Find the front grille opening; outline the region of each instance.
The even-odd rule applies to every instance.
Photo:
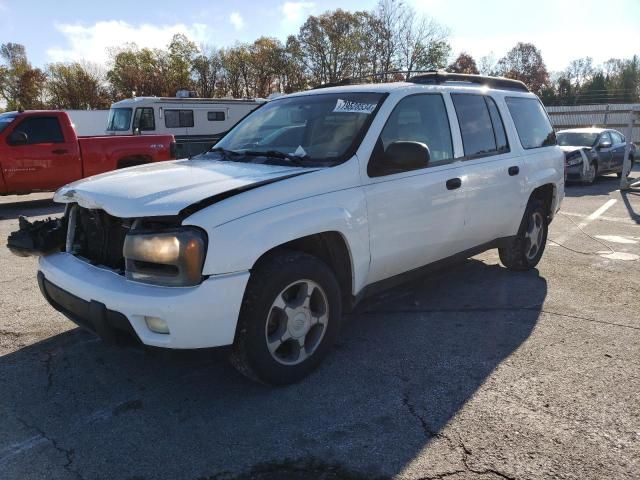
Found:
[[[131,227],[131,220],[118,218],[110,215],[102,210],[78,208],[71,252],[87,260],[92,264],[105,266],[124,274],[125,264],[123,254],[124,240]]]

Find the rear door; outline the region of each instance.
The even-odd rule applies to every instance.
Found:
[[[370,234],[371,265],[368,283],[378,281],[422,266],[453,254],[459,251],[460,233],[464,226],[464,207],[459,188],[460,170],[454,156],[449,115],[442,94],[413,94],[400,100],[389,117],[380,135],[368,164],[368,182],[365,186]],[[389,162],[386,152],[391,144],[398,141],[421,142],[429,148],[431,160],[422,167],[405,170]]]
[[[19,122],[13,129],[12,133],[19,132],[26,133],[28,143],[19,145],[12,145],[8,136],[7,154],[11,161],[3,163],[3,174],[9,191],[19,192],[37,190],[53,190],[65,184],[82,177],[81,165],[76,138],[65,139],[58,117],[46,115],[29,116]]]
[[[512,149],[507,137],[502,114],[498,106],[499,102],[506,113],[506,106],[501,98],[482,94],[452,93],[451,96],[456,112],[464,149],[464,156],[462,164],[462,186],[465,204],[465,224],[464,235],[466,243],[465,248],[472,248],[502,237],[512,235],[513,225],[518,225],[524,209],[523,201],[524,177],[521,158]]]

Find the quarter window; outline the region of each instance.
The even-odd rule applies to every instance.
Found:
[[[155,130],[155,123],[154,112],[153,108],[137,108],[134,118],[133,130],[137,129],[140,131],[150,131]]]
[[[164,110],[165,122],[165,126],[168,128],[188,128],[194,126],[194,119],[193,110]]]
[[[465,157],[472,158],[494,154],[501,153],[507,150],[506,137],[500,116],[494,101],[486,96],[471,94],[451,94],[452,100],[454,104],[462,137]]]
[[[538,99],[534,98],[516,97],[507,97],[506,101],[510,114],[513,119],[521,144],[524,149],[530,149],[556,145],[557,142],[555,133],[544,108]]]
[[[400,141],[407,141],[423,143],[429,148],[430,162],[424,166],[432,166],[449,162],[453,157],[453,150],[450,127],[445,104],[441,94],[420,94],[406,97],[397,104],[386,123],[374,150],[368,169],[370,176],[380,176],[399,172],[396,166],[390,168],[386,165],[385,152],[392,143]]]
[[[225,121],[225,112],[223,111],[209,111],[211,112],[207,112],[207,117],[208,121]]]
[[[24,132],[28,138],[27,144],[33,144],[56,143],[64,143],[64,138],[58,119],[54,117],[38,117],[26,119],[15,128],[15,132]]]

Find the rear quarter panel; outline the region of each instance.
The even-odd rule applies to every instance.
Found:
[[[121,160],[133,158],[140,158],[150,162],[172,160],[171,149],[171,144],[174,140],[172,135],[140,135],[138,136],[117,136],[83,137],[78,139],[82,157],[85,177],[117,169]]]

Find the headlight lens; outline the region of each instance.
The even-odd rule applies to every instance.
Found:
[[[582,157],[580,151],[576,151],[569,153],[566,157],[566,165],[569,166],[573,166],[582,163]]]
[[[169,286],[191,286],[199,284],[202,279],[202,270],[205,256],[207,241],[205,233],[197,228],[186,227],[177,229],[155,232],[139,231],[133,231],[126,236],[123,249],[125,260],[126,275],[128,279],[156,285]]]

